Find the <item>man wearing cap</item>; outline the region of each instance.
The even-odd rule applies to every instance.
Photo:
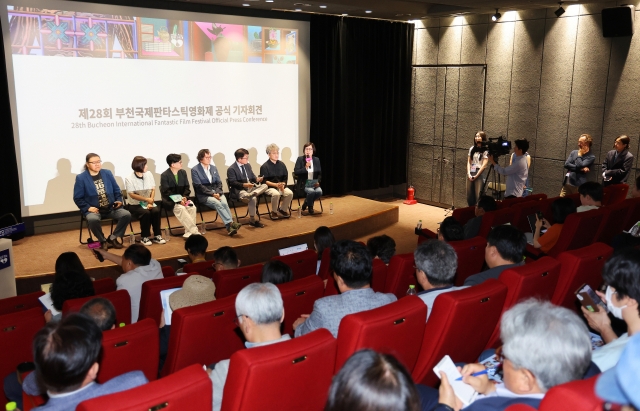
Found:
[[[640,409],[640,390],[638,390],[638,381],[640,381],[640,336],[636,336],[631,338],[623,352],[617,365],[613,368],[601,374],[596,383],[595,390],[596,394],[605,401],[616,404],[622,405],[621,411],[632,411]]]

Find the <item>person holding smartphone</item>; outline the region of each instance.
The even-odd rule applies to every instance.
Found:
[[[568,215],[576,212],[576,207],[572,199],[566,197],[562,197],[554,201],[551,205],[554,220],[555,224],[550,224],[548,220],[547,220],[539,214],[536,214],[536,220],[535,231],[533,235],[533,246],[545,253],[548,253],[556,244],[560,236],[563,225]],[[541,232],[542,228],[547,228],[546,232],[542,235]]]
[[[297,158],[293,173],[298,177],[299,186],[303,186],[306,194],[306,198],[302,206],[303,211],[309,208],[309,214],[314,214],[314,202],[322,196],[322,190],[320,186],[321,174],[321,166],[319,158],[315,156],[316,150],[314,143],[309,142],[303,145],[303,155]]]
[[[122,249],[122,242],[117,240],[123,237],[131,219],[131,214],[123,208],[123,200],[120,188],[117,184],[113,175],[109,170],[101,170],[102,162],[100,156],[94,153],[87,154],[84,172],[76,176],[74,187],[74,201],[86,219],[88,227],[97,238],[104,250],[111,248]],[[107,238],[103,235],[101,224],[102,218],[109,218],[117,220],[117,224],[112,234]]]

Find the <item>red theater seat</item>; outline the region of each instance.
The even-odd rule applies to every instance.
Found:
[[[581,312],[576,304],[577,300],[574,293],[584,284],[588,284],[592,289],[597,290],[603,282],[602,275],[602,270],[606,262],[613,253],[613,249],[606,244],[596,243],[586,247],[561,253],[557,258],[561,265],[561,270],[556,289],[551,300],[554,304],[575,310],[582,316]]]
[[[152,318],[159,326],[160,322],[160,318],[163,310],[160,295],[160,291],[175,288],[182,287],[184,282],[191,274],[187,275],[175,276],[147,281],[142,284],[139,314],[139,320],[147,318]]]
[[[97,378],[98,382],[102,383],[127,372],[138,370],[142,371],[149,381],[156,380],[158,373],[159,343],[158,325],[151,319],[145,319],[133,324],[103,332],[102,353],[99,372]]]
[[[46,293],[39,291],[37,292],[31,293],[17,296],[0,299],[0,315],[8,314],[26,310],[33,308],[41,308],[43,307],[38,298]]]
[[[499,210],[487,212],[483,215],[481,225],[479,231],[478,236],[486,238],[489,233],[493,227],[500,225],[506,224],[512,222],[515,216],[515,211],[512,207],[508,207]]]
[[[210,378],[200,365],[192,365],[172,375],[132,389],[84,401],[78,405],[77,411],[134,411],[147,410],[182,411],[186,409],[194,411],[212,411],[212,386]]]
[[[227,379],[225,383],[221,411],[251,411],[265,409],[276,409],[280,411],[323,411],[334,369],[336,350],[336,341],[327,329],[320,329],[301,337],[275,344],[238,351],[231,358]]]
[[[371,288],[376,292],[384,292],[387,276],[387,272],[388,268],[386,264],[382,260],[378,259],[373,259],[372,269]]]
[[[640,197],[636,198],[632,198],[627,200],[630,204],[630,210],[625,220],[623,227],[625,230],[629,230],[633,225],[640,221]]]
[[[115,292],[117,287],[115,280],[109,277],[104,278],[93,281],[93,285],[95,293],[95,295],[100,295],[108,293]]]
[[[606,244],[611,244],[614,237],[619,234],[624,230],[631,227],[625,227],[624,225],[626,218],[630,211],[632,203],[626,200],[614,205],[603,207],[604,212],[604,216],[599,229],[595,237],[596,241]]]
[[[247,285],[253,283],[261,281],[262,264],[255,264],[250,266],[229,270],[216,271],[213,276],[213,280],[216,286],[216,298],[218,299],[237,294],[240,291]]]
[[[457,208],[453,211],[452,215],[460,224],[464,226],[469,220],[475,217],[475,206],[470,206],[472,207]]]
[[[164,278],[175,276],[175,270],[173,267],[169,266],[162,266],[161,269],[162,273]]]
[[[527,217],[534,214],[538,211],[542,211],[547,220],[553,223],[550,208],[551,203],[558,197],[554,198],[548,199],[543,199],[536,201],[529,201],[522,203],[513,206],[514,215],[511,223],[522,232],[532,232]]]
[[[502,312],[503,313],[514,305],[523,300],[530,298],[536,298],[544,300],[550,300],[555,290],[559,275],[560,269],[560,263],[556,260],[550,257],[542,257],[542,258],[528,264],[505,270],[500,274],[499,281],[506,285],[508,292]],[[487,345],[487,348],[493,347],[497,348],[496,344],[500,338],[499,323],[495,326],[494,331]]]
[[[131,324],[131,302],[129,294],[126,290],[120,290],[112,292],[99,295],[99,297],[105,298],[111,301],[115,308],[116,312],[116,324],[124,323],[125,324]],[[71,312],[78,312],[85,303],[96,297],[94,296],[68,300],[64,302],[62,312],[64,316]]]
[[[319,277],[324,280],[332,277],[332,273],[330,265],[330,247],[324,249],[321,258],[321,263],[318,272]]]
[[[431,386],[438,383],[439,379],[433,371],[433,367],[446,355],[450,355],[454,362],[475,362],[487,343],[500,317],[507,293],[507,289],[505,285],[497,280],[491,279],[479,285],[439,295],[431,309],[431,313],[427,322],[419,355],[412,375],[415,382]]]
[[[456,273],[455,282],[455,286],[462,286],[466,278],[477,273],[481,272],[485,261],[485,250],[487,243],[484,237],[478,236],[467,240],[457,241],[453,241],[449,243],[454,249],[457,255],[457,259],[458,265]]]
[[[397,301],[375,309],[345,316],[340,323],[338,335],[338,349],[336,359],[335,373],[337,373],[350,356],[361,349],[369,348],[379,352],[391,354],[405,366],[409,372],[413,371],[420,349],[423,338],[426,320],[427,308],[424,302],[418,296],[407,296]]]
[[[559,385],[552,388],[545,395],[539,407],[539,411],[555,411],[578,410],[598,411],[603,409],[604,401],[595,395],[595,385],[599,375],[583,380],[578,380]]]
[[[317,262],[317,255],[315,251],[311,250],[306,250],[304,251],[284,256],[277,256],[272,258],[272,260],[278,260],[283,262],[291,268],[293,272],[293,279],[295,280],[316,274]]]
[[[209,365],[224,359],[229,359],[234,352],[244,348],[244,338],[234,322],[236,317],[235,304],[236,295],[232,295],[214,301],[194,306],[182,308],[173,312],[167,357],[160,376],[166,376],[192,364]]]
[[[314,303],[317,299],[322,298],[324,293],[324,282],[317,276],[313,275],[297,280],[277,285],[282,297],[285,311],[284,326],[283,332],[287,334],[293,335],[293,323],[303,314],[309,314],[312,312]]]
[[[205,261],[201,262],[193,263],[186,264],[183,268],[182,273],[196,273],[205,276],[212,279],[216,268],[213,267],[213,261]]]
[[[32,308],[30,309],[4,315],[0,315],[0,376],[5,377],[9,374],[16,371],[16,367],[23,362],[29,362],[33,361],[32,352],[32,342],[35,335],[45,324],[42,308]],[[5,397],[5,404],[8,400]],[[4,390],[2,394],[4,399]]]
[[[339,294],[339,291],[335,280],[333,275],[331,275],[327,281],[324,292],[324,296],[336,295]]]
[[[629,185],[625,184],[615,184],[603,188],[603,194],[602,206],[611,206],[622,202],[626,199],[629,187]]]
[[[415,276],[414,260],[413,253],[409,253],[405,254],[400,254],[392,257],[387,268],[387,276],[385,284],[385,292],[395,294],[398,299],[406,295],[409,285],[417,285],[417,280]]]

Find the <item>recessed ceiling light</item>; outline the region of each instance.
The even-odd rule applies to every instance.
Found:
[[[271,3],[273,3],[274,0],[266,0],[266,2]]]
[[[241,4],[246,7],[250,6],[251,5],[244,3],[245,4]]]
[[[325,5],[320,5],[319,7],[324,9],[328,7]]]
[[[295,8],[297,9],[295,9],[293,10],[298,12],[303,10],[299,8]]]
[[[369,14],[373,12],[371,10],[367,10],[366,9],[365,13]]]
[[[347,13],[343,13],[342,16],[348,16],[348,14]]]

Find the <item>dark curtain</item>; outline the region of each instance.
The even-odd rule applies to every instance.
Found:
[[[312,15],[311,20],[310,74],[311,78],[311,141],[315,143],[322,167],[322,185],[324,193],[339,195],[353,191],[382,188],[406,182],[407,151],[409,134],[412,54],[414,26],[406,23],[319,15]]]

